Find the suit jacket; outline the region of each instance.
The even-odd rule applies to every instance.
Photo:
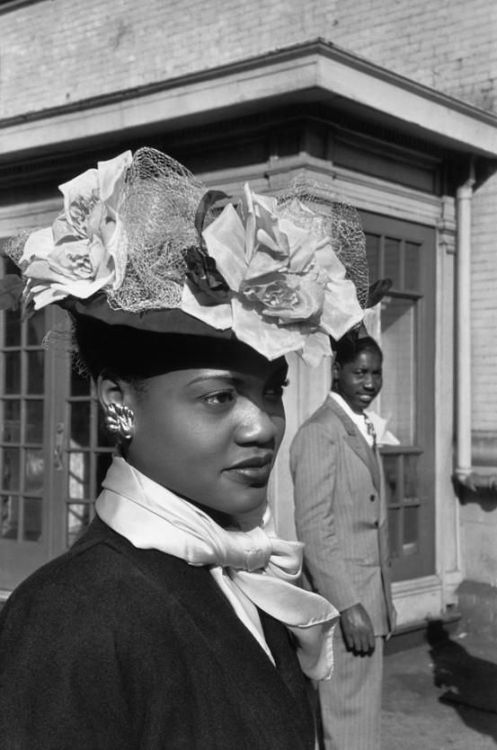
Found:
[[[376,635],[385,635],[392,629],[393,621],[389,564],[385,496],[380,461],[354,423],[332,397],[328,396],[323,404],[300,428],[291,445],[290,454],[291,469],[294,483],[295,517],[298,538],[305,543],[305,559],[306,571],[310,585],[337,607],[340,611],[358,603],[362,604],[370,616]]]
[[[243,625],[205,567],[195,567],[156,550],[139,550],[96,518],[85,536],[66,554],[48,564],[24,582],[9,599],[0,616],[0,744],[3,750],[236,750],[313,750],[314,726],[307,700],[307,690],[286,627],[260,612],[266,639],[276,662],[276,669],[255,639]]]

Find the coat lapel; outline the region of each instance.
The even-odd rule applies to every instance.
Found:
[[[358,457],[362,460],[369,470],[371,474],[373,483],[379,493],[381,490],[381,478],[377,455],[373,449],[369,446],[366,440],[352,420],[332,397],[328,396],[326,404],[329,409],[340,419],[347,433],[346,441]]]
[[[269,702],[282,704],[282,715],[293,717],[293,730],[303,743],[295,747],[307,747],[310,719],[303,688],[304,682],[295,656],[290,646],[286,629],[261,612],[261,620],[268,644],[276,662],[276,668],[256,640],[239,619],[205,566],[190,566],[185,561],[155,550],[140,550],[135,548],[125,539],[108,528],[100,519],[96,518],[92,524],[93,528],[86,537],[86,546],[89,536],[93,535],[117,548],[137,565],[145,576],[156,583],[158,599],[164,596],[164,606],[170,606],[172,596],[183,611],[185,633],[194,633],[203,641],[205,650],[213,657],[233,693],[240,693],[240,699],[256,722],[258,716],[263,716]]]

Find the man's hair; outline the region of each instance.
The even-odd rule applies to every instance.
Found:
[[[367,336],[361,337],[346,335],[335,344],[334,348],[335,352],[334,357],[334,362],[343,365],[352,362],[364,351],[370,351],[379,355],[381,361],[383,361],[383,354],[381,348],[374,338]]]

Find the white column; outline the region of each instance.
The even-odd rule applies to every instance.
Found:
[[[471,297],[471,205],[474,179],[469,179],[466,183],[458,188],[456,197],[457,213],[456,262],[456,287],[457,291],[456,306],[456,469],[455,474],[462,482],[471,472]]]

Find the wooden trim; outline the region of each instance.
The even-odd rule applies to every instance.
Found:
[[[160,124],[163,132],[189,124],[217,121],[237,113],[243,115],[274,104],[324,102],[352,111],[365,120],[381,120],[383,124],[460,152],[477,154],[494,159],[497,155],[497,116],[479,109],[384,69],[320,39],[317,39],[226,65],[147,85],[96,96],[78,102],[19,115],[0,120],[0,152],[4,162],[16,154],[30,154],[64,144],[76,149],[76,144],[116,133],[134,133]]]
[[[438,576],[432,575],[419,578],[400,581],[392,583],[392,590],[393,598],[398,617],[396,626],[400,627],[414,621],[429,618],[439,618],[443,608],[442,582]]]
[[[103,106],[113,103],[127,101],[176,88],[214,79],[238,76],[262,69],[292,63],[296,65],[303,58],[317,56],[329,61],[335,62],[425,100],[479,122],[497,127],[497,117],[494,113],[475,106],[450,95],[422,84],[363,58],[322,38],[321,37],[225,64],[152,83],[146,84],[88,98],[58,106],[7,118],[0,119],[0,128],[61,115],[90,108]],[[24,6],[34,4],[41,0],[7,0],[2,5],[2,12]]]
[[[231,195],[237,195],[245,181],[249,181],[255,191],[276,193],[287,188],[292,179],[300,175],[307,177],[312,181],[323,184],[341,199],[353,205],[358,209],[380,214],[393,218],[437,228],[443,219],[447,228],[455,228],[455,204],[452,197],[431,195],[402,185],[396,185],[389,181],[336,166],[327,160],[302,154],[293,156],[271,159],[267,162],[245,166],[204,172],[199,175],[208,186],[215,186]]]
[[[28,5],[34,5],[42,0],[0,0],[0,15],[13,11]]]
[[[22,231],[49,225],[61,210],[63,203],[62,196],[30,203],[22,203],[6,206],[0,206],[0,238],[7,237]]]

